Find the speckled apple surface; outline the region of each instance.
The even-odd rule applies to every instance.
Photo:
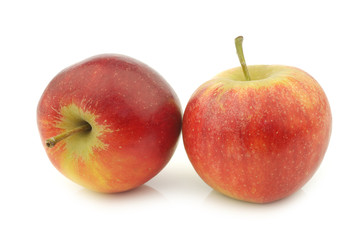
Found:
[[[111,193],[125,191],[136,187],[144,183],[156,175],[169,161],[175,149],[180,134],[182,117],[180,103],[175,93],[166,81],[156,72],[145,64],[126,56],[109,54],[96,56],[85,60],[62,71],[51,81],[45,90],[39,102],[37,110],[37,120],[42,142],[49,158],[54,166],[64,175],[80,185],[95,191]],[[45,143],[46,139],[72,129],[85,122],[91,124],[91,131],[78,133],[65,139],[52,148],[46,147]]]
[[[245,81],[241,68],[234,68],[219,74],[198,88],[189,101],[184,114],[183,131],[183,141],[189,158],[196,171],[205,182],[216,190],[230,197],[251,202],[261,203],[270,202],[286,197],[298,190],[311,178],[322,161],[328,145],[331,132],[331,113],[329,104],[325,94],[321,87],[310,75],[299,69],[285,66],[277,66],[259,65],[249,67],[249,72],[252,77],[252,81]]]

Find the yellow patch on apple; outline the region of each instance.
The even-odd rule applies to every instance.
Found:
[[[58,143],[66,145],[64,154],[71,157],[75,158],[80,156],[84,162],[89,161],[91,155],[93,155],[93,150],[96,149],[102,150],[106,150],[107,144],[103,143],[99,138],[103,133],[108,132],[112,132],[112,130],[108,128],[108,125],[101,125],[96,122],[97,116],[93,113],[83,110],[74,104],[70,104],[61,108],[60,113],[62,117],[56,124],[56,127],[64,130],[65,131],[70,131],[70,130],[80,126],[87,122],[92,126],[91,131],[87,132],[82,132],[72,136],[71,138],[67,138]]]
[[[94,150],[106,150],[108,146],[99,139],[101,135],[106,132],[113,132],[108,127],[108,125],[102,125],[96,122],[97,115],[89,111],[85,111],[73,103],[72,104],[64,106],[60,109],[60,115],[62,116],[56,124],[56,127],[62,129],[64,132],[69,131],[86,123],[91,124],[91,131],[80,132],[71,136],[71,138],[67,138],[57,144],[59,144],[59,151],[61,148],[61,158],[62,160],[59,165],[65,175],[75,182],[85,186],[89,185],[86,180],[92,178],[97,179],[97,185],[101,186],[101,188],[106,189],[107,187],[107,179],[110,179],[111,175],[104,167],[100,166],[98,162],[91,160],[94,154]],[[84,165],[87,171],[80,171],[80,165]],[[85,172],[87,176],[84,176]]]

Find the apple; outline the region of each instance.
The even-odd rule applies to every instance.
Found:
[[[236,46],[241,66],[222,72],[209,81],[201,85],[192,95],[186,107],[183,118],[183,141],[188,156],[195,170],[204,181],[214,189],[230,197],[248,202],[261,203],[271,202],[287,197],[302,187],[313,175],[321,163],[328,146],[331,131],[332,119],[329,103],[323,90],[315,79],[303,71],[294,67],[279,65],[259,65],[247,66],[243,55],[242,44],[243,39],[241,36],[235,39]]]
[[[144,63],[126,56],[111,54],[105,54],[92,57],[63,70],[50,82],[40,99],[37,110],[37,121],[40,134],[45,150],[52,164],[64,175],[73,181],[93,191],[108,193],[120,192],[132,189],[143,184],[156,175],[168,162],[174,153],[181,130],[182,114],[178,97],[168,83],[156,72]]]

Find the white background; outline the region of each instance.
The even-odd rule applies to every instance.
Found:
[[[360,186],[359,127],[360,119],[359,68],[360,16],[357,1],[255,1],[74,1],[14,1],[0,2],[0,139],[1,143],[0,168],[0,239],[266,239],[360,239]],[[215,192],[198,177],[189,162],[180,139],[176,153],[163,171],[143,186],[126,193],[111,195],[97,194],[84,189],[65,178],[51,165],[41,145],[36,123],[36,108],[38,100],[49,81],[62,69],[88,57],[102,53],[118,53],[128,55],[146,63],[163,75],[178,94],[184,109],[191,94],[198,86],[219,72],[237,66],[238,62],[233,41],[237,35],[244,35],[244,52],[248,64],[282,64],[296,66],[308,72],[318,80],[328,96],[333,114],[333,131],[329,147],[322,164],[313,178],[297,193],[286,199],[266,205],[251,204],[230,199]]]

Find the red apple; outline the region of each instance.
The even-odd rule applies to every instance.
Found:
[[[156,175],[169,161],[175,149],[181,129],[182,114],[179,101],[175,93],[167,82],[156,72],[145,64],[126,56],[118,55],[100,55],[85,60],[67,68],[58,74],[49,84],[45,90],[39,102],[37,110],[37,119],[40,135],[47,154],[53,165],[64,175],[75,182],[91,190],[109,193],[125,191],[136,187],[144,183]]]
[[[186,151],[193,166],[201,178],[214,189],[226,195],[236,199],[252,202],[261,203],[271,202],[288,196],[302,187],[313,175],[321,163],[327,148],[331,132],[331,125],[332,119],[329,105],[326,95],[318,83],[308,74],[298,68],[276,65],[262,65],[246,66],[242,51],[242,37],[237,37],[236,42],[239,57],[242,67],[231,69],[221,73],[199,87],[188,102],[183,119],[183,139]]]

